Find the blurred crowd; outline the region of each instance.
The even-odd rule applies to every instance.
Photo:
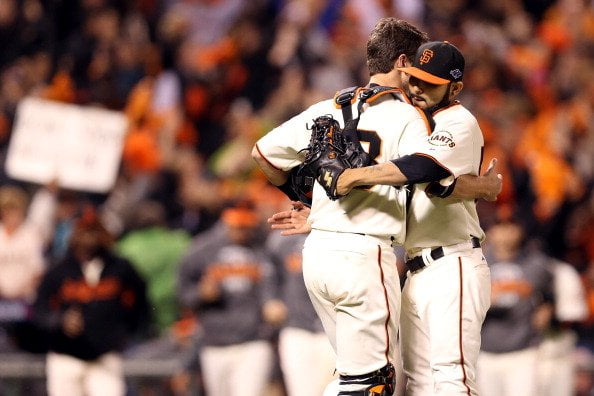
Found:
[[[316,319],[290,303],[302,290],[290,280],[300,269],[297,255],[264,224],[271,213],[288,208],[288,200],[265,180],[250,158],[251,147],[262,134],[314,103],[343,88],[367,83],[364,42],[379,17],[392,16],[408,20],[428,32],[432,39],[449,40],[462,50],[468,63],[461,102],[477,116],[485,136],[485,161],[496,156],[505,185],[496,203],[479,202],[482,226],[487,230],[512,221],[520,225],[525,244],[545,262],[559,263],[577,279],[576,304],[583,304],[583,312],[566,316],[554,310],[555,291],[541,291],[552,295],[553,309],[533,309],[538,336],[503,351],[493,347],[488,353],[507,353],[566,331],[573,370],[581,375],[575,382],[576,395],[593,393],[594,304],[594,2],[587,0],[455,0],[446,2],[430,0],[2,0],[0,8],[0,164],[4,164],[19,102],[28,96],[124,112],[129,122],[117,182],[106,194],[61,189],[58,181],[39,186],[10,178],[0,166],[0,318],[3,330],[0,340],[3,350],[53,351],[53,357],[67,355],[88,359],[114,352],[149,357],[184,352],[186,371],[172,378],[166,389],[180,395],[228,379],[236,358],[253,363],[247,381],[261,387],[281,376],[278,361],[285,375],[291,370],[289,339],[304,340],[305,334],[322,334]],[[85,320],[99,320],[104,326],[92,325],[94,337],[102,339],[106,321],[121,338],[110,343],[83,341],[78,349],[96,348],[94,356],[81,356],[68,342],[90,329]],[[89,287],[62,283],[67,272],[74,271]],[[112,263],[117,284],[102,281]],[[111,301],[109,308],[91,310],[95,300]],[[22,326],[33,312],[40,312],[33,327]],[[51,332],[49,346],[39,340],[38,331]],[[235,381],[245,385],[245,374],[238,368]],[[282,388],[291,389],[291,379],[284,377]],[[329,378],[332,367],[317,370]],[[220,349],[240,346],[228,355]],[[217,389],[214,394],[239,394]],[[93,257],[101,257],[98,270]]]

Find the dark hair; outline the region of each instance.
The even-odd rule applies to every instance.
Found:
[[[428,35],[406,21],[391,17],[380,19],[374,28],[367,42],[367,64],[370,76],[380,73],[388,73],[394,68],[394,64],[396,60],[401,54],[405,54],[411,63],[419,46],[428,41]]]

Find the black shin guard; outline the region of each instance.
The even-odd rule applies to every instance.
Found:
[[[362,390],[348,391],[340,391],[338,396],[392,396],[395,390],[395,370],[392,364],[388,363],[387,365],[373,372],[361,375],[349,376],[351,375],[340,375],[339,382],[341,388],[344,385],[349,385],[360,386]]]

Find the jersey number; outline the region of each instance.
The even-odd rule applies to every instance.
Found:
[[[363,147],[368,152],[373,162],[380,154],[381,140],[377,133],[374,131],[361,130],[357,130],[358,137]]]

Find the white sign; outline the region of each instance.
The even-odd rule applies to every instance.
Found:
[[[6,161],[6,173],[13,178],[43,184],[56,180],[61,187],[77,190],[97,192],[106,192],[114,185],[119,167],[127,125],[127,120],[123,113],[96,108],[73,105],[36,98],[27,98],[19,103]]]

